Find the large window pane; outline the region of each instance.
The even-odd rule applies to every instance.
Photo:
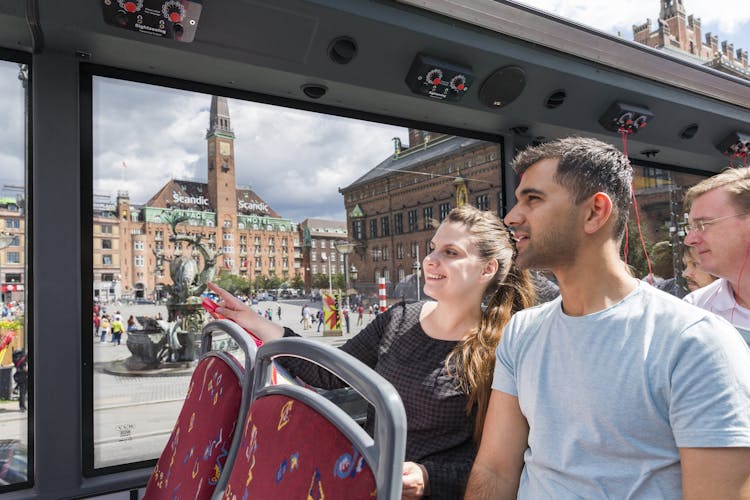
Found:
[[[99,77],[93,77],[93,114],[92,321],[87,337],[93,345],[93,405],[94,467],[99,468],[155,459],[164,447],[185,396],[198,349],[187,334],[171,331],[192,329],[169,312],[188,308],[171,307],[171,300],[181,305],[201,302],[192,277],[204,270],[206,259],[216,258],[216,281],[255,301],[275,319],[299,326],[300,311],[317,278],[333,272],[332,283],[343,283],[344,262],[334,249],[334,242],[350,239],[343,196],[336,189],[346,186],[393,154],[393,136],[406,140],[406,129],[366,122]],[[324,261],[312,248],[330,248],[333,266]],[[173,221],[182,241],[174,241]],[[126,330],[118,337],[119,323]]]
[[[27,353],[28,339],[25,319],[26,291],[27,283],[26,254],[27,231],[26,219],[27,211],[25,181],[26,162],[25,123],[27,66],[0,60],[0,128],[3,132],[0,138],[0,493],[4,486],[27,481],[28,474],[28,374],[31,369]]]

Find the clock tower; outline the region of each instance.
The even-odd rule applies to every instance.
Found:
[[[231,127],[227,99],[224,97],[212,96],[210,111],[210,123],[206,135],[208,151],[208,158],[207,187],[210,204],[215,211],[217,228],[222,228],[222,232],[233,232],[237,225],[237,201],[234,150],[234,142],[235,136]],[[224,267],[230,269],[236,267],[231,255],[224,254]]]

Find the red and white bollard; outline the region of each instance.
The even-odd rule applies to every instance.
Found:
[[[387,309],[386,294],[386,289],[385,278],[378,278],[379,307],[381,312],[383,312]]]

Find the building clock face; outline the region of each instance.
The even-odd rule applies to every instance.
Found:
[[[229,143],[225,142],[220,142],[219,145],[219,150],[221,155],[224,156],[229,156],[230,154],[230,147]]]

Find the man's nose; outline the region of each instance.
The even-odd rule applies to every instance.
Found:
[[[684,239],[684,244],[688,246],[694,246],[700,239],[700,231],[690,228],[692,229],[688,229],[686,235]]]
[[[516,204],[506,215],[503,220],[506,226],[512,226],[520,224],[520,215]]]

